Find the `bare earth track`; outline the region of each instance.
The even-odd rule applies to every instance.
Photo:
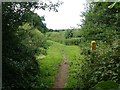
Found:
[[[53,88],[64,88],[64,86],[67,80],[67,76],[68,68],[67,59],[65,55],[65,53],[63,57],[63,61],[59,66],[59,70],[56,76],[56,78]]]

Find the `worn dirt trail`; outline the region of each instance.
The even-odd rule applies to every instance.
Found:
[[[59,65],[59,70],[56,76],[56,78],[53,88],[64,88],[64,86],[67,80],[67,77],[68,67],[66,55],[64,54],[63,58],[63,62]]]

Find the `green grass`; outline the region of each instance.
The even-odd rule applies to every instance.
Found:
[[[55,76],[57,73],[58,69],[58,65],[62,62],[63,58],[63,54],[65,54],[67,58],[69,66],[68,72],[67,83],[66,82],[65,87],[70,88],[71,88],[77,84],[77,78],[75,77],[79,66],[80,66],[81,60],[78,58],[84,59],[84,56],[81,56],[80,53],[80,48],[77,46],[69,46],[65,45],[52,41],[48,40],[48,44],[49,43],[52,45],[48,48],[47,53],[47,57],[46,55],[42,61],[40,58],[39,62],[41,75],[40,74],[39,80],[41,84],[41,87],[48,87],[46,88],[50,87],[49,88],[53,86],[53,84],[55,81]]]
[[[39,60],[40,70],[40,74],[41,74],[39,78],[40,84],[41,82],[41,87],[52,87],[53,84],[55,80],[55,76],[57,72],[58,68],[58,66],[61,62],[63,57],[62,54],[63,56],[62,49],[62,48],[65,46],[56,42],[51,41],[47,41],[52,45],[48,48],[47,52],[47,56],[42,60]]]
[[[83,57],[84,56],[80,55],[80,48],[77,46],[66,46],[65,51],[66,55],[68,59],[69,69],[69,71],[67,79],[67,83],[65,84],[65,88],[73,88],[77,83],[76,73],[78,69],[79,65],[80,67],[81,60],[79,58],[83,59]]]

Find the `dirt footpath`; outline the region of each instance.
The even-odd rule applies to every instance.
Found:
[[[67,80],[68,67],[67,60],[66,56],[64,54],[63,58],[63,62],[59,65],[59,70],[56,76],[56,78],[53,88],[64,88],[64,86]]]

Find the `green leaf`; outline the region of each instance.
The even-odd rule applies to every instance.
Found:
[[[119,84],[114,82],[110,80],[106,81],[104,81],[98,82],[97,86],[96,84],[94,88],[97,89],[97,88],[106,89],[115,89],[119,87]]]
[[[107,7],[111,9],[112,8],[115,6],[116,2]]]

